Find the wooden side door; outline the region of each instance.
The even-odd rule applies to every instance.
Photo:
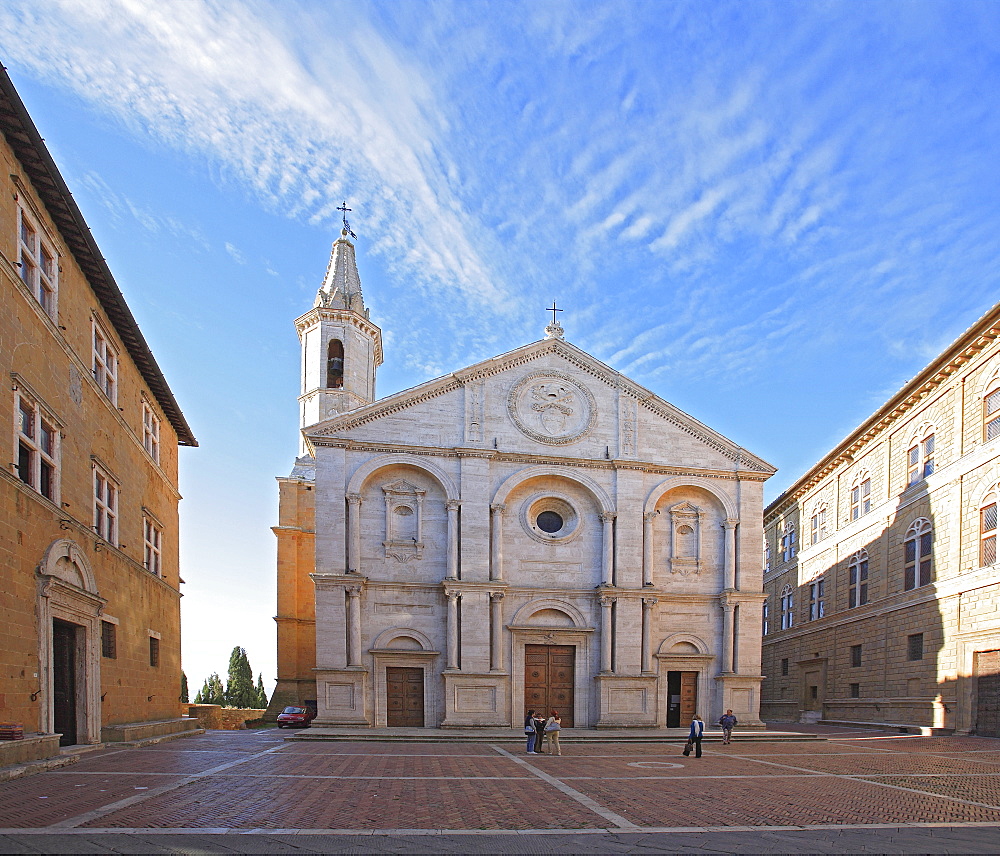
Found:
[[[65,746],[77,744],[77,717],[76,694],[77,671],[76,640],[77,626],[55,619],[52,626],[53,642],[52,650],[53,662],[53,711],[55,731],[61,734],[60,745]]]
[[[685,671],[680,673],[680,721],[682,726],[690,723],[697,711],[697,688],[698,672]]]
[[[975,729],[976,736],[1000,737],[1000,651],[989,651],[987,652],[978,652],[976,656],[977,666],[977,713]]]
[[[386,667],[387,706],[387,727],[425,727],[424,702],[424,672],[423,668],[401,667]]]

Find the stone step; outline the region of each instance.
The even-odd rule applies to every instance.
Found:
[[[285,739],[290,741],[401,742],[421,743],[456,742],[497,742],[524,743],[525,735],[518,730],[489,728],[373,728],[321,727],[311,726],[288,734]],[[686,742],[689,729],[641,729],[617,730],[572,728],[560,731],[560,742],[643,743],[658,742],[674,744]],[[732,742],[810,742],[828,739],[823,735],[767,730],[734,732]],[[705,743],[719,742],[723,739],[721,732],[706,730],[703,737]]]

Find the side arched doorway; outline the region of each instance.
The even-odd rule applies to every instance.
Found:
[[[46,733],[61,733],[60,744],[99,743],[101,733],[100,682],[100,615],[106,601],[98,595],[95,578],[83,550],[72,539],[54,541],[48,548],[36,574],[38,588],[37,603],[41,701],[39,729]]]

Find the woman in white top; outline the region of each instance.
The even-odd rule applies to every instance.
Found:
[[[552,710],[550,716],[546,722],[544,730],[547,740],[547,750],[549,754],[561,755],[559,740],[559,735],[561,728],[561,719],[556,710]]]

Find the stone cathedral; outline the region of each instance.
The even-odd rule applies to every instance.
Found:
[[[773,467],[565,340],[562,327],[554,320],[541,340],[382,399],[375,397],[376,370],[383,361],[381,333],[366,309],[349,229],[333,244],[329,266],[313,306],[295,322],[301,345],[301,450],[290,476],[279,479],[278,567],[278,684],[271,703],[272,713],[287,704],[316,704],[318,726],[432,727],[521,725],[526,709],[558,709],[567,727],[677,727],[697,713],[710,722],[732,707],[742,726],[759,726],[762,602],[762,492]]]

